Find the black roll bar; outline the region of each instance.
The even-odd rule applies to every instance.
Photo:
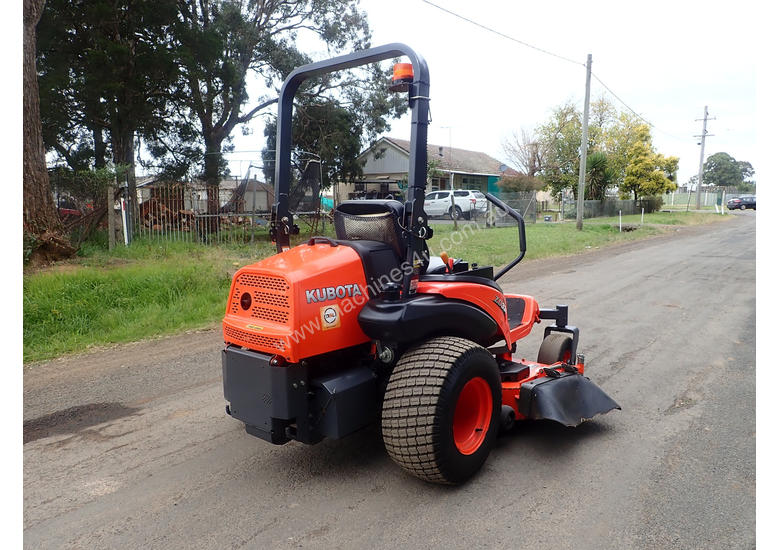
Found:
[[[413,270],[404,277],[403,288],[404,296],[409,292],[411,279],[419,275],[421,264],[415,261],[415,253],[421,256],[425,250],[425,240],[431,236],[432,232],[427,224],[427,216],[424,211],[424,201],[427,171],[427,135],[429,111],[429,71],[426,61],[410,47],[400,43],[392,43],[298,67],[289,74],[281,88],[278,108],[275,174],[275,201],[272,211],[272,231],[276,239],[278,252],[288,249],[290,242],[289,236],[292,219],[289,208],[290,173],[292,138],[292,120],[293,102],[296,91],[305,80],[324,74],[335,72],[401,56],[407,57],[413,66],[414,79],[409,88],[409,103],[412,113],[412,123],[410,144],[409,185],[402,224],[408,236],[406,257]]]
[[[488,200],[507,214],[516,220],[518,224],[519,238],[520,255],[517,257],[495,275],[494,280],[497,280],[521,261],[526,253],[526,240],[524,219],[521,214],[490,193],[486,193],[485,195]]]

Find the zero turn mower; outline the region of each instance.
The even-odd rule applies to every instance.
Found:
[[[425,241],[433,235],[423,208],[426,183],[429,74],[425,60],[405,44],[390,44],[299,67],[284,81],[279,100],[275,172],[276,194],[271,228],[279,253],[238,270],[233,279],[223,324],[225,347],[222,356],[223,382],[228,414],[246,424],[246,432],[278,445],[294,440],[313,445],[325,438],[339,439],[381,418],[382,436],[390,457],[405,470],[425,480],[442,483],[461,483],[477,472],[489,454],[500,429],[510,427],[516,420],[549,419],[570,426],[620,407],[584,375],[584,357],[577,353],[579,330],[568,322],[568,307],[540,308],[534,297],[504,293],[496,281],[521,260],[526,250],[524,222],[520,214],[489,193],[487,199],[518,223],[520,255],[499,271],[445,256],[431,258]],[[337,239],[319,236],[290,249],[290,233],[296,231],[289,205],[293,96],[307,78],[405,55],[411,63],[396,64],[391,90],[407,93],[412,119],[407,200],[403,203],[393,200],[349,200],[338,205],[333,213]],[[518,341],[544,320],[549,321],[536,362],[512,358]]]

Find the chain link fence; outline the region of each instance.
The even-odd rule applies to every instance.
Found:
[[[539,205],[536,198],[536,192],[532,191],[526,192],[499,192],[494,195],[503,202],[521,214],[526,224],[532,223],[536,223]],[[510,216],[503,214],[498,208],[492,208],[495,212],[491,213],[491,205],[489,202],[489,207],[486,215],[489,221],[492,214],[495,219],[495,226],[513,226],[518,223]]]
[[[725,204],[729,199],[746,195],[754,195],[756,192],[740,192],[737,187],[722,187],[718,188],[712,188],[702,189],[700,197],[701,205],[705,207],[711,207],[721,204],[721,201]],[[690,191],[679,191],[664,195],[664,206],[675,208],[685,207],[694,208],[696,203],[696,190]]]
[[[587,200],[583,201],[583,219],[603,217],[614,217],[620,214],[624,215],[641,214],[643,207],[645,212],[651,212],[651,201],[639,200],[632,200],[606,199],[604,200]],[[566,201],[561,204],[561,210],[563,219],[577,219],[577,203],[575,199],[570,201]]]
[[[138,209],[133,218],[134,236],[148,240],[198,242],[205,244],[251,243],[258,239],[267,240],[271,209],[274,199],[273,185],[246,178],[230,182],[223,181],[219,187],[206,185],[203,181],[172,182],[158,181],[143,182],[137,187]],[[538,201],[534,191],[523,192],[498,192],[496,196],[523,216],[526,224],[536,223],[538,218],[544,215],[545,221],[576,220],[577,200],[565,200],[557,204]],[[652,212],[653,206],[650,200],[584,200],[583,218],[614,217],[620,213],[627,215]],[[323,230],[325,224],[332,223],[329,216],[316,206],[322,198],[309,197],[307,193],[299,202],[308,209],[295,217],[303,234],[313,234]],[[499,227],[515,226],[515,220],[489,204],[486,212],[470,211],[470,219]],[[689,194],[664,195],[664,205],[683,204],[682,197],[687,201]],[[710,205],[722,196],[714,193],[702,193],[703,204]],[[726,193],[726,199],[739,195]]]

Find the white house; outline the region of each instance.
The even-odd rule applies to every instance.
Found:
[[[355,183],[339,183],[334,190],[337,202],[353,198],[382,198],[390,194],[403,194],[407,186],[408,169],[410,152],[410,141],[395,138],[383,137],[361,153],[357,159],[363,163],[363,177]],[[428,182],[426,191],[433,191],[443,189],[473,189],[485,192],[498,192],[497,182],[504,175],[515,175],[515,171],[507,167],[500,161],[481,152],[436,145],[428,143],[428,161],[434,161],[439,175]]]

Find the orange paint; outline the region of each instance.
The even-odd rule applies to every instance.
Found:
[[[450,298],[465,301],[479,307],[491,316],[496,322],[499,328],[499,335],[497,340],[504,339],[509,345],[528,335],[532,329],[534,324],[539,322],[539,304],[534,298],[529,296],[509,294],[505,295],[489,286],[470,282],[435,282],[421,281],[418,286],[418,293],[438,294]],[[524,313],[521,324],[515,327],[510,327],[506,311],[506,297],[517,298],[525,301]],[[503,309],[498,303],[503,303]]]

